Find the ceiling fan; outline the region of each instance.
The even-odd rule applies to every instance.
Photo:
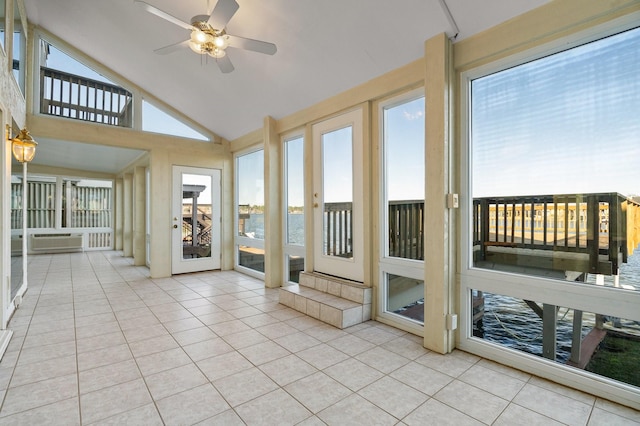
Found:
[[[239,6],[236,0],[218,0],[212,12],[208,15],[195,15],[189,24],[141,0],[133,0],[137,5],[149,12],[181,27],[191,31],[189,39],[154,50],[158,54],[168,54],[187,46],[196,53],[203,55],[208,55],[215,58],[220,70],[224,73],[232,72],[234,67],[226,52],[227,47],[244,49],[265,54],[272,55],[277,52],[276,44],[232,35],[226,32],[226,25],[238,10]]]

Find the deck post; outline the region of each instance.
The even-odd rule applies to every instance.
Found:
[[[579,310],[574,309],[573,318],[572,343],[571,350],[570,361],[576,364],[580,364],[580,358],[582,339],[582,322],[583,312]]]
[[[556,315],[557,309],[556,305],[547,304],[543,304],[543,355],[544,357],[555,361],[556,357]]]

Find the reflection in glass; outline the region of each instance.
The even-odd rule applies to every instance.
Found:
[[[409,259],[424,260],[424,233],[423,229],[424,217],[424,172],[425,168],[424,153],[424,133],[425,129],[424,112],[424,96],[395,106],[384,108],[384,154],[385,194],[387,206],[388,218],[386,222],[388,239],[388,256]]]
[[[238,236],[245,236],[251,238],[264,239],[264,152],[260,150],[255,152],[237,157],[237,175],[236,179],[237,185],[238,209]]]
[[[286,228],[286,243],[296,245],[304,246],[304,176],[303,137],[285,141],[286,189],[286,201],[287,205]]]
[[[238,248],[238,265],[260,272],[264,272],[264,257],[265,251],[262,249],[240,245]]]
[[[546,358],[635,386],[640,388],[640,371],[637,367],[640,362],[640,318],[626,319],[589,312],[584,312],[568,307],[561,307],[495,294],[472,290],[473,308],[473,336],[510,348]]]
[[[386,274],[386,312],[393,313],[424,324],[424,281],[392,274]]]
[[[182,228],[183,254],[183,259],[211,257],[212,225],[212,176],[206,175],[182,174],[182,189],[183,193],[182,216],[181,224]]]
[[[299,278],[300,272],[304,271],[304,257],[300,256],[289,255],[287,256],[288,262],[288,266],[289,276],[288,281],[291,282],[299,283]]]
[[[634,224],[640,216],[640,168],[637,163],[640,153],[637,136],[640,132],[640,122],[632,111],[640,111],[640,56],[635,54],[640,43],[640,27],[473,80],[471,101],[473,225],[473,263],[475,267],[594,283],[630,290],[640,289],[639,275],[633,264],[637,264],[640,227]]]
[[[323,224],[323,254],[329,256],[335,256],[349,259],[353,258],[352,212],[353,206],[353,195],[352,126],[326,133],[322,135],[322,178],[323,198],[322,203],[324,207]]]
[[[13,47],[12,70],[17,83],[23,94],[25,93],[25,77],[26,39],[26,33],[23,31],[21,18],[17,0],[14,0],[14,24]]]
[[[1,46],[4,51],[5,49],[5,27],[6,23],[5,14],[5,0],[0,0],[0,46]]]
[[[22,256],[23,244],[21,235],[12,235],[11,240],[11,300],[13,298],[22,284],[23,278],[23,260]],[[23,192],[22,181],[22,177],[12,175],[11,180],[11,229],[22,231],[23,227],[22,206],[22,196]]]

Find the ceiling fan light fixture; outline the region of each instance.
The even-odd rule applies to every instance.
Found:
[[[224,58],[222,57],[226,56],[226,53],[224,49],[220,49],[216,47],[216,48],[207,53],[211,56],[217,59]]]
[[[213,41],[213,37],[205,32],[198,29],[194,29],[191,33],[191,40],[195,43],[202,44],[206,43],[211,42]]]
[[[190,40],[188,44],[192,51],[199,54],[203,54],[207,53],[205,49],[204,48],[204,44],[199,43],[192,40]]]
[[[222,35],[214,37],[213,42],[213,43],[216,47],[216,48],[224,50],[228,45],[228,39],[225,35]]]

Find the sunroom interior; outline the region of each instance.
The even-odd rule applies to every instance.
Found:
[[[489,6],[454,0],[417,2],[401,7],[376,1],[376,6],[263,4],[239,1],[240,9],[228,23],[227,32],[267,39],[278,46],[274,56],[229,49],[235,69],[227,73],[220,58],[194,54],[187,47],[163,56],[152,52],[190,33],[142,9],[148,4],[182,21],[215,8],[215,2],[123,1],[113,5],[75,0],[59,5],[43,0],[0,0],[4,12],[0,104],[5,143],[2,157],[2,229],[1,353],[12,343],[11,320],[29,296],[29,262],[43,254],[110,250],[146,269],[151,280],[211,270],[237,271],[264,282],[265,289],[279,289],[278,303],[342,330],[372,320],[418,337],[427,350],[440,354],[464,351],[631,408],[628,418],[640,423],[640,377],[634,367],[640,357],[640,177],[637,167],[640,101],[640,3],[635,0],[492,1]],[[38,143],[35,158],[29,163],[14,160],[11,142],[24,127]]]

